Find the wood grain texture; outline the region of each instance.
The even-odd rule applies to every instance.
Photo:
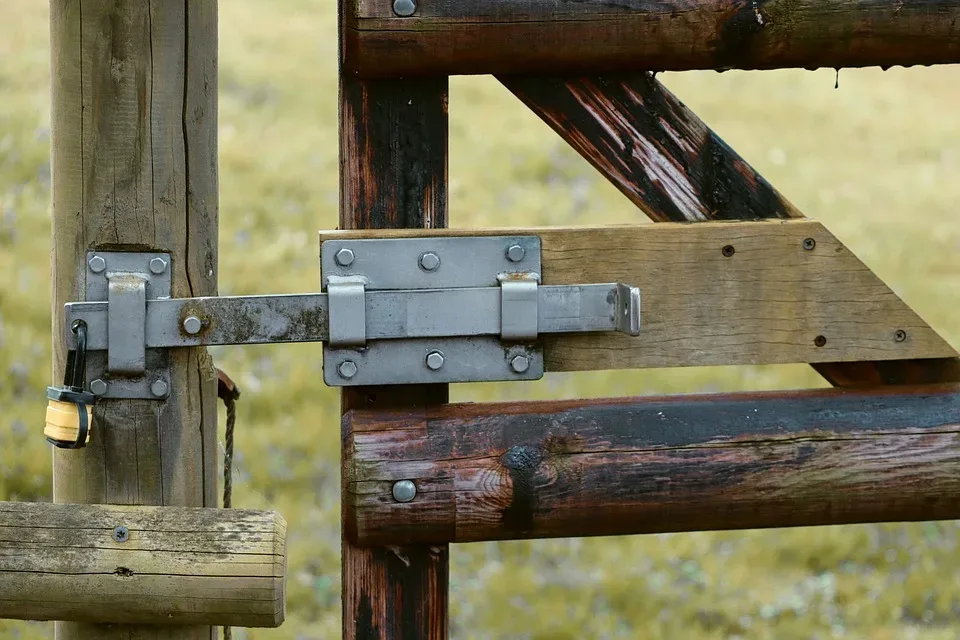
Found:
[[[528,77],[501,76],[500,80],[516,95],[654,221],[745,220],[779,218],[802,218],[802,214],[650,73],[586,78]],[[866,361],[857,363],[810,361],[819,374],[834,385],[867,387],[882,384],[919,384],[960,381],[960,361],[948,353],[948,357]]]
[[[819,223],[807,219],[777,222],[724,222],[588,228],[551,228],[420,231],[412,235],[538,234],[542,241],[542,284],[578,284],[619,281],[642,288],[641,330],[639,338],[612,333],[543,336],[547,371],[567,371],[634,368],[880,360],[956,356],[956,352]],[[352,237],[397,237],[411,232],[325,232],[320,239]],[[808,237],[816,243],[811,251],[803,247]],[[732,256],[724,256],[724,247],[733,247]],[[904,341],[897,341],[897,331],[905,331]]]
[[[278,627],[284,620],[286,552],[286,522],[276,512],[169,507],[150,507],[0,502],[0,618],[173,625],[231,625],[251,627]],[[119,526],[127,527],[128,539],[116,542],[113,531]]]
[[[172,255],[172,296],[216,295],[217,267],[217,2],[210,0],[184,3],[101,0],[78,2],[58,0],[51,3],[52,86],[53,276],[53,379],[61,379],[64,360],[62,304],[84,299],[85,253],[89,250],[116,251],[169,251]],[[101,401],[95,411],[96,426],[89,446],[81,451],[54,451],[54,501],[64,503],[99,503],[216,506],[216,374],[210,357],[202,348],[171,351],[171,395],[167,400]],[[211,638],[211,628],[204,626],[155,629],[148,627],[106,626],[58,623],[56,633],[61,640],[96,638]]]
[[[447,222],[447,116],[448,84],[447,77],[416,80],[362,81],[341,74],[340,91],[340,161],[341,197],[340,224],[343,229],[372,228],[418,228],[445,227]],[[448,635],[449,548],[446,544],[423,546],[356,547],[344,529],[342,548],[343,639],[350,640],[406,639],[444,640]],[[360,407],[375,408],[429,405],[448,402],[447,385],[361,387],[342,391],[342,411]]]
[[[491,540],[904,521],[954,519],[960,514],[960,387],[952,384],[926,387],[891,387],[869,390],[834,390],[493,404],[463,404],[390,411],[352,411],[343,417],[349,455],[347,519],[358,544],[467,542]],[[389,495],[393,481],[410,478],[419,486],[415,501],[399,504]]]
[[[557,2],[553,0],[419,0],[413,17],[398,17],[392,10],[392,0],[349,0],[344,39],[344,64],[347,71],[364,77],[411,76],[422,74],[569,74],[634,70],[676,71],[698,69],[751,69],[886,66],[960,62],[960,3],[955,0],[875,0],[866,3],[853,0],[711,0],[706,2],[643,0]]]

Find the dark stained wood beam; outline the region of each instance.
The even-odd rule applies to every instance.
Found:
[[[580,0],[572,3],[553,0],[411,0],[416,9],[409,17],[395,14],[393,0],[345,0],[344,63],[346,72],[364,77],[409,77],[417,75],[586,73],[647,70],[674,71],[701,69],[754,69],[923,65],[960,62],[960,0],[703,0]]]
[[[596,77],[549,77],[499,76],[500,81],[655,222],[690,222],[716,220],[748,220],[805,217],[683,103],[649,73]],[[867,387],[885,384],[925,384],[941,382],[960,382],[960,360],[953,357],[855,362],[823,362],[812,365],[831,385],[846,387]]]
[[[463,542],[516,539],[950,519],[960,516],[960,385],[833,390],[496,404],[462,404],[391,411],[351,411],[344,416],[345,488],[345,528],[351,539],[359,545]],[[412,479],[419,489],[414,501],[400,504],[391,498],[392,483]]]

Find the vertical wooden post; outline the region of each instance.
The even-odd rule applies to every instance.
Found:
[[[52,0],[51,9],[52,85],[53,271],[53,379],[62,379],[65,355],[62,337],[63,303],[84,299],[86,251],[169,251],[172,256],[172,293],[174,297],[216,295],[218,219],[217,146],[217,0],[178,2],[119,0]],[[55,502],[198,506],[216,506],[216,374],[206,350],[185,348],[171,353],[171,391],[168,400],[111,400],[98,403],[90,445],[79,451],[54,450],[54,498]],[[142,627],[57,623],[57,639],[126,638],[212,638],[211,627]]]
[[[447,109],[448,81],[446,77],[414,80],[363,81],[340,74],[340,164],[341,190],[340,227],[346,229],[371,228],[426,228],[446,226],[447,174]],[[441,640],[447,638],[449,545],[413,547],[359,548],[350,543],[349,532],[344,528],[342,545],[343,639],[378,639]],[[444,403],[448,401],[447,384],[380,388],[356,388],[342,394],[342,412],[356,407],[377,408]]]

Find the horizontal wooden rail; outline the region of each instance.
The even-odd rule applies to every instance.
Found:
[[[960,385],[845,390],[832,390],[531,403],[465,404],[398,411],[355,410],[344,416],[346,483],[345,525],[352,539],[365,545],[474,541],[947,519],[960,518]],[[412,479],[418,489],[414,501],[400,504],[391,497],[393,482]]]
[[[543,284],[583,284],[620,281],[642,288],[640,337],[609,333],[544,336],[546,370],[563,371],[695,366],[833,362],[956,357],[958,353],[819,223],[808,220],[790,221],[670,223],[615,227],[581,228],[385,231],[337,231],[321,233],[321,242],[329,238],[495,234],[540,236]]]
[[[283,622],[285,608],[286,522],[274,512],[176,507],[156,507],[0,502],[0,618],[136,624],[219,625],[250,627],[277,627]]]
[[[960,0],[786,0],[734,1],[640,0],[559,2],[555,0],[414,0],[415,12],[406,18],[393,13],[394,0],[344,0],[344,72],[370,77],[442,74],[576,73],[633,70],[754,69],[923,65],[960,62]]]

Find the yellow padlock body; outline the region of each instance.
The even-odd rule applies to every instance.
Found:
[[[48,406],[46,412],[46,424],[44,430],[44,436],[62,442],[75,442],[79,434],[80,424],[80,416],[75,403],[52,400],[48,400]],[[85,442],[89,443],[93,422],[93,409],[91,405],[86,405],[88,425],[87,436]]]

